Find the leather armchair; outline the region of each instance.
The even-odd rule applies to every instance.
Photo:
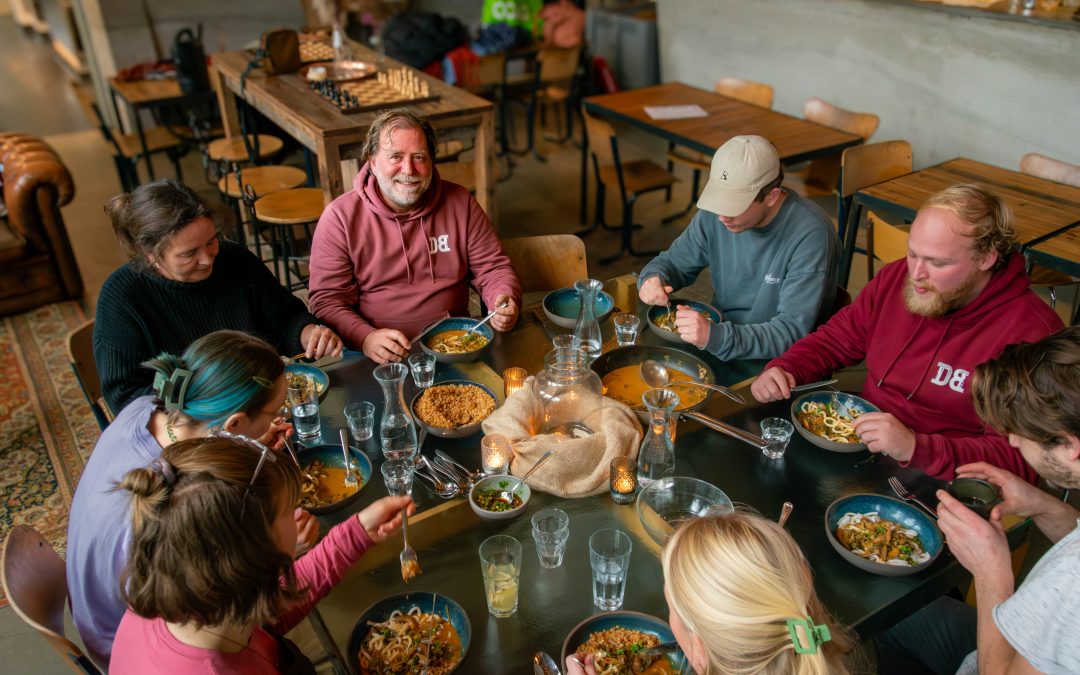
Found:
[[[38,138],[22,133],[0,133],[0,170],[3,183],[3,198],[8,211],[6,221],[0,219],[0,315],[22,312],[53,302],[80,298],[83,293],[83,285],[59,208],[70,202],[74,195],[74,185],[69,172],[53,149]]]

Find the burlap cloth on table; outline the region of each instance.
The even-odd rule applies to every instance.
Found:
[[[539,435],[543,414],[541,401],[534,391],[533,377],[529,377],[522,388],[513,394],[482,423],[484,434],[502,433],[512,441],[514,453],[509,472],[515,476],[523,476],[547,450],[555,448],[556,453],[529,478],[529,487],[563,497],[582,497],[600,493],[608,489],[610,461],[616,457],[627,456],[636,458],[642,437],[642,429],[634,412],[628,407],[609,398],[603,398],[602,410],[584,421],[590,428],[597,429],[599,414],[601,431],[583,438],[573,438],[552,434]]]

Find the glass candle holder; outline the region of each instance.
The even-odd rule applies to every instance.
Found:
[[[637,465],[635,460],[629,457],[617,457],[610,462],[610,494],[613,501],[618,504],[626,504],[634,501],[638,490],[637,471]]]
[[[509,398],[512,394],[522,388],[528,375],[526,370],[519,367],[511,367],[503,371],[504,391],[505,398]]]
[[[487,475],[495,475],[508,473],[513,454],[512,444],[506,436],[499,434],[491,434],[484,437],[481,442],[481,459],[483,472]]]

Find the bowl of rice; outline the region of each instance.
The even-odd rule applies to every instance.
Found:
[[[496,408],[496,398],[492,390],[481,384],[466,380],[451,380],[436,384],[421,391],[412,401],[412,413],[417,422],[426,429],[429,434],[445,438],[464,438],[480,431],[481,424]]]

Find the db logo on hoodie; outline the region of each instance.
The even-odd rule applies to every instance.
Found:
[[[438,252],[450,252],[451,250],[449,246],[447,233],[436,237],[429,237],[429,251],[432,255]]]
[[[943,362],[937,362],[938,369],[936,374],[930,383],[940,386],[947,386],[952,390],[960,393],[964,393],[964,385],[970,374],[968,370],[958,368],[954,370],[952,366]]]

